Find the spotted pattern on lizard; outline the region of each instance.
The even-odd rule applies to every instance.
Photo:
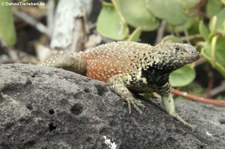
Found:
[[[158,92],[162,97],[162,101],[166,111],[172,116],[187,126],[192,128],[194,127],[185,121],[176,113],[172,96],[170,92],[169,74],[173,71],[187,64],[194,62],[199,58],[199,54],[194,47],[188,44],[164,42],[162,42],[155,46],[147,44],[124,41],[119,42],[114,42],[101,45],[89,50],[73,54],[68,54],[64,53],[56,55],[43,63],[42,65],[54,67],[59,67],[73,71],[87,76],[88,77],[108,83],[112,89],[124,99],[127,100],[129,112],[131,112],[131,104],[137,111],[142,112],[140,108],[145,106],[141,102],[133,97],[130,91],[142,93],[145,92]]]

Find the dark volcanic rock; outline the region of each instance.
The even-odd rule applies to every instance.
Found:
[[[30,65],[13,64],[9,65],[0,65],[0,92],[0,148],[5,148],[9,149],[20,148],[24,149],[29,148],[38,148],[55,149],[53,148],[96,149],[109,148],[106,142],[106,138],[115,143],[117,149],[179,148],[223,148],[225,144],[224,140],[225,136],[225,125],[221,123],[221,119],[225,117],[225,109],[191,102],[184,100],[179,100],[177,106],[178,111],[182,117],[191,123],[197,125],[197,130],[193,132],[169,116],[157,106],[145,101],[141,101],[147,106],[142,115],[133,110],[132,114],[128,114],[126,103],[121,101],[119,97],[111,91],[106,84],[78,75],[74,73],[58,69]]]

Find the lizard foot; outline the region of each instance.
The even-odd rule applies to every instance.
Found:
[[[195,128],[195,126],[190,124],[184,120],[183,119],[183,118],[178,115],[175,110],[174,102],[173,98],[171,94],[170,94],[166,96],[162,96],[162,102],[164,106],[167,113],[174,118],[180,122],[184,125],[192,129],[192,132]]]
[[[171,113],[168,114],[170,115],[176,119],[184,125],[192,129],[193,130],[195,130],[196,126],[195,126],[191,124],[190,124],[184,120],[175,112]]]
[[[135,110],[137,110],[141,115],[142,112],[140,108],[140,107],[144,108],[145,106],[141,103],[142,102],[134,98],[125,98],[126,102],[127,100],[128,106],[128,110],[130,114],[131,112],[131,106],[133,106]]]

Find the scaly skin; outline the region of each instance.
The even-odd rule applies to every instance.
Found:
[[[187,126],[192,128],[194,127],[185,121],[176,113],[172,96],[170,92],[169,74],[173,71],[187,64],[195,61],[199,58],[199,54],[193,46],[186,44],[162,42],[155,46],[151,46],[147,44],[123,41],[119,42],[108,43],[86,51],[70,55],[64,53],[54,56],[42,64],[42,65],[54,67],[59,67],[79,73],[91,78],[105,82],[107,82],[114,91],[122,97],[122,99],[126,100],[128,104],[128,109],[131,113],[131,104],[137,111],[142,112],[139,107],[144,107],[144,105],[133,97],[130,91],[142,93],[147,92],[158,92],[162,97],[162,101],[166,111],[170,115]]]

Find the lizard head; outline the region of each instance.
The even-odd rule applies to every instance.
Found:
[[[193,62],[199,59],[200,56],[198,51],[191,45],[190,44],[176,43],[164,42],[162,42],[155,46],[155,52],[154,50],[155,55],[159,55],[158,60],[160,64],[163,68],[164,69],[172,70],[172,71],[177,69],[185,65]]]

